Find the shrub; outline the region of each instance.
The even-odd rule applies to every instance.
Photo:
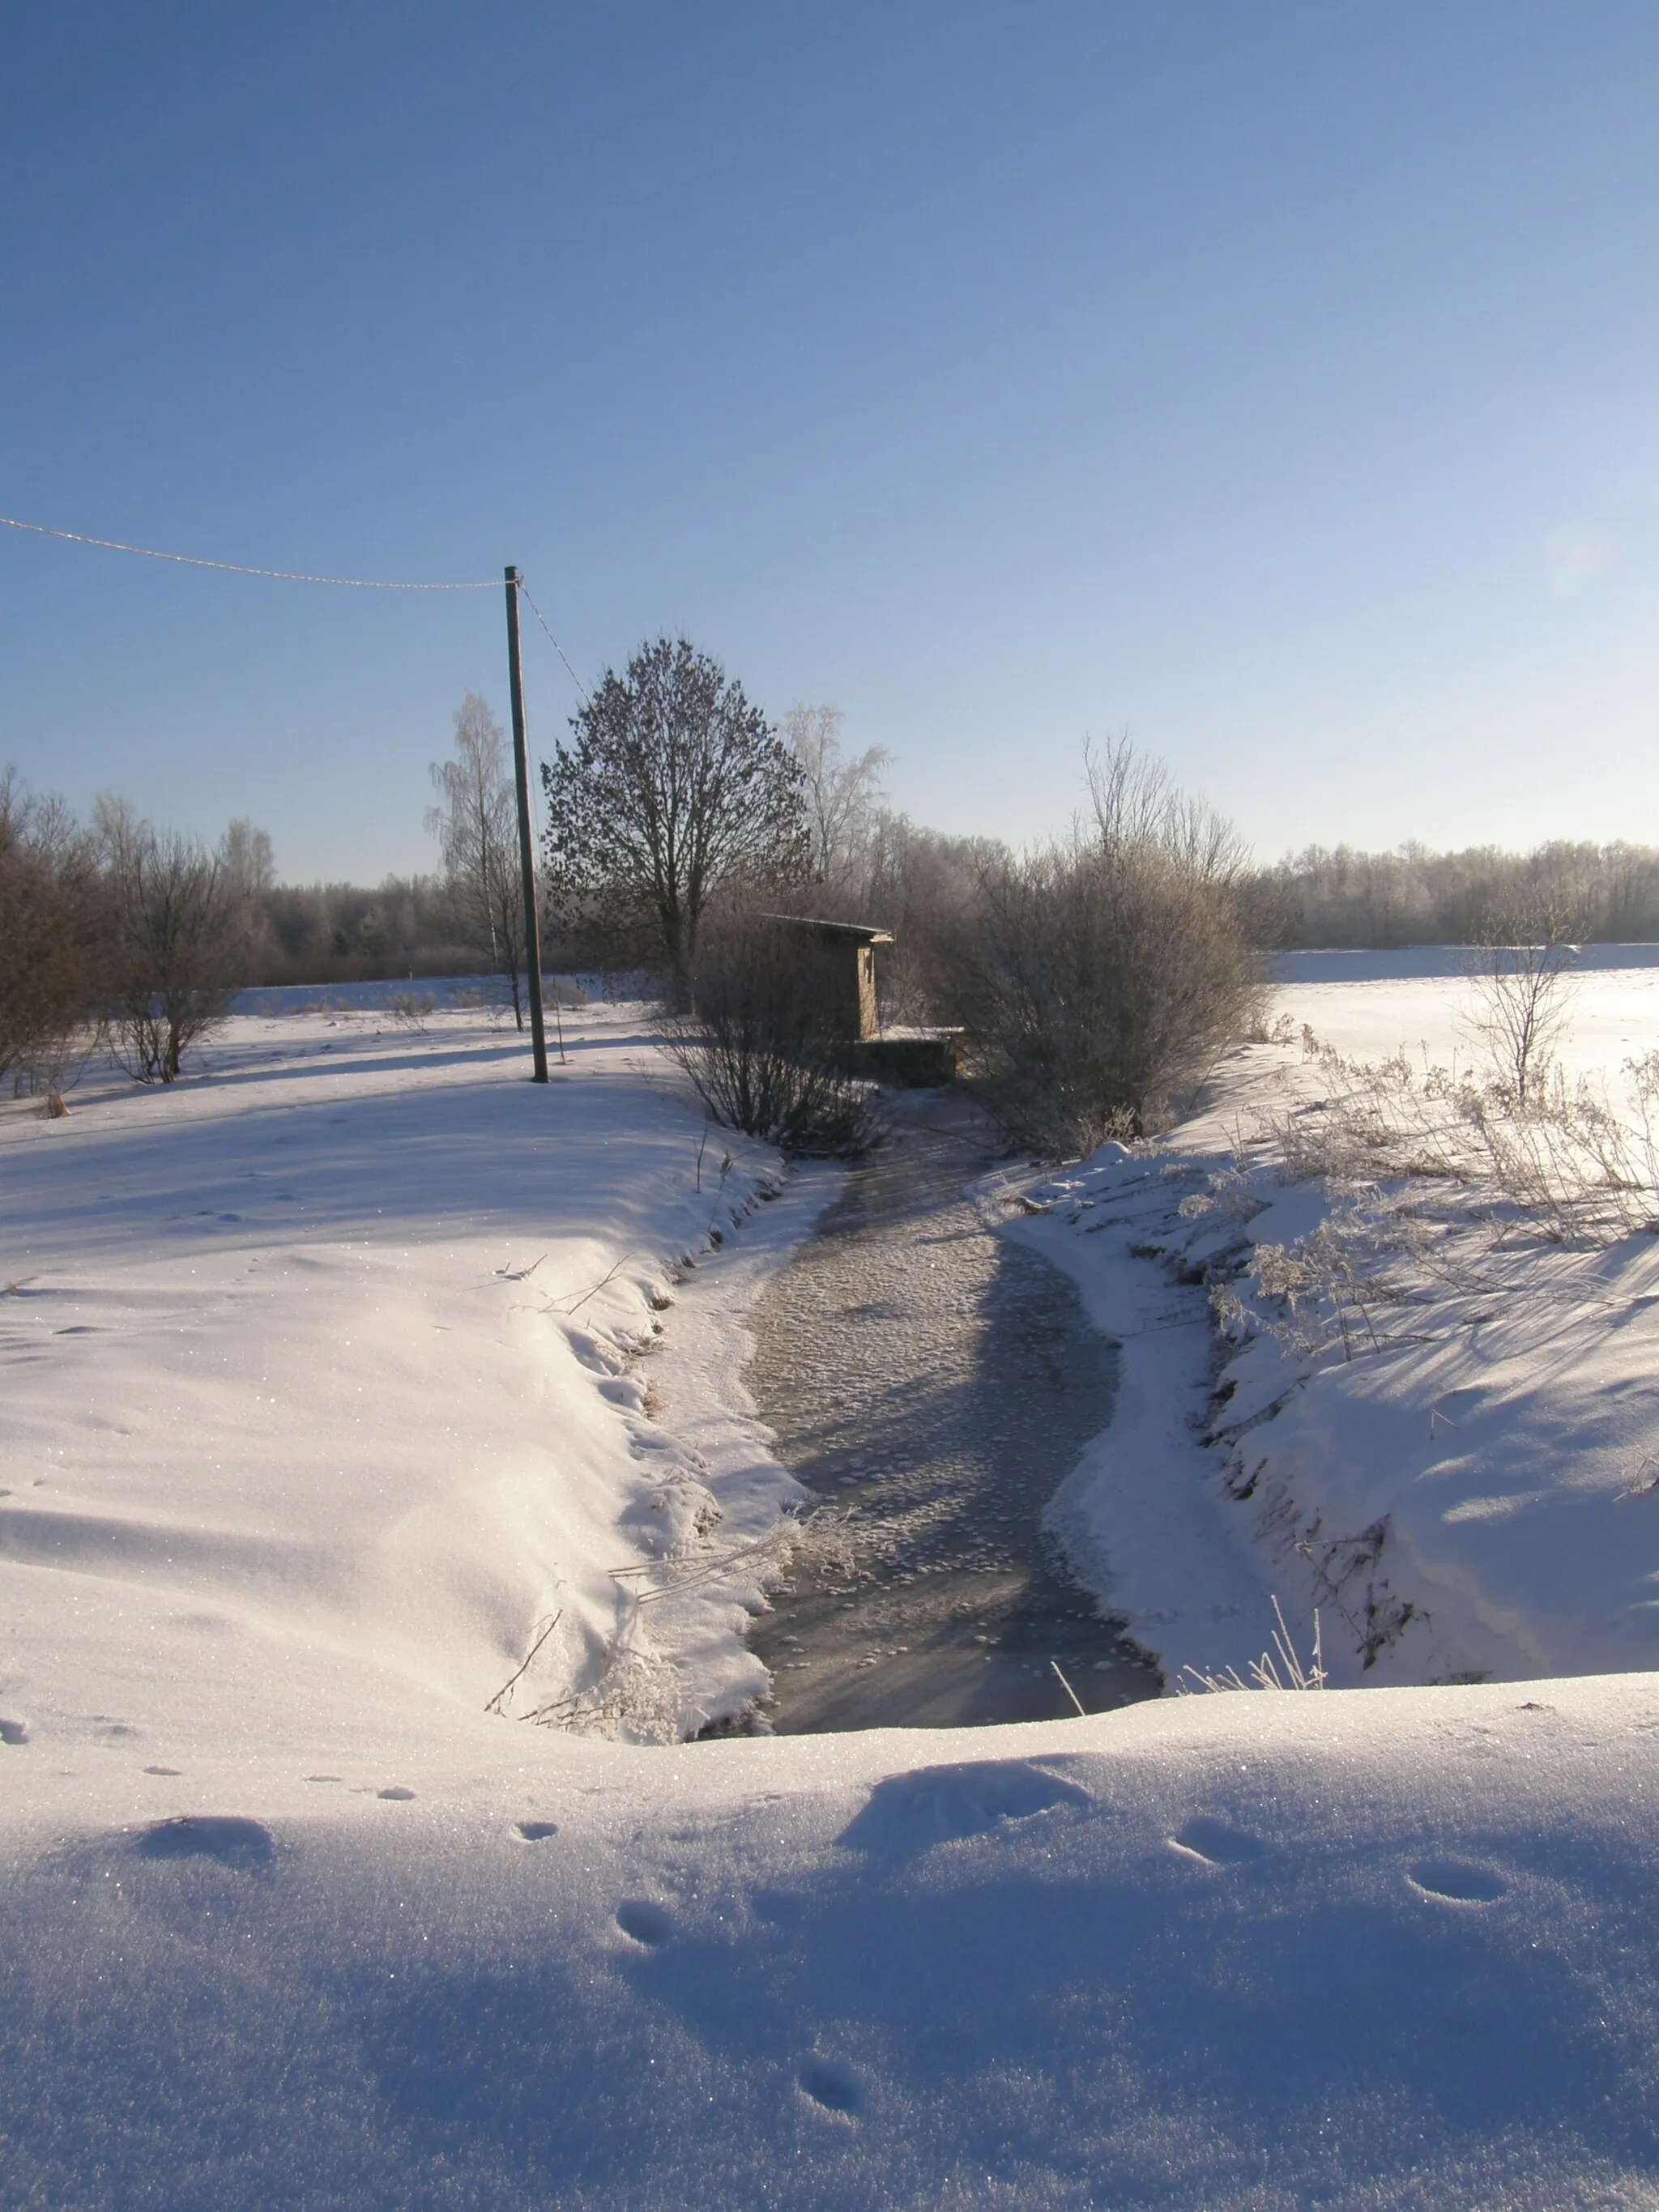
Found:
[[[95,863],[87,839],[56,803],[36,801],[20,791],[9,770],[0,777],[0,1073],[18,1086],[55,1091],[96,1035],[95,1003],[103,913]]]
[[[1242,855],[1223,819],[1176,791],[1162,771],[1119,745],[1090,765],[1095,818],[1047,849],[991,861],[982,873],[980,905],[958,956],[958,1001],[978,1043],[983,1092],[1012,1141],[1047,1156],[1085,1153],[1109,1138],[1136,1135],[1159,1123],[1202,1079],[1220,1053],[1259,1019],[1261,986],[1234,889]]]
[[[715,1121],[800,1152],[848,1153],[864,1149],[873,1136],[868,1086],[854,1079],[845,1069],[846,1041],[839,1035],[817,957],[797,932],[769,917],[750,913],[730,913],[705,923],[690,1012],[664,1017],[663,1040]]]
[[[1524,1102],[1518,1097],[1512,1066],[1501,1054],[1470,1075],[1429,1065],[1416,1069],[1403,1054],[1376,1064],[1347,1060],[1304,1030],[1304,1056],[1317,1064],[1323,1097],[1269,1118],[1267,1129],[1292,1178],[1323,1177],[1359,1190],[1393,1177],[1455,1187],[1449,1206],[1461,1215],[1485,1214],[1499,1201],[1498,1231],[1517,1206],[1553,1238],[1591,1245],[1659,1226],[1659,1052],[1626,1060],[1616,1079],[1569,1081],[1554,1060],[1534,1067]],[[1321,1287],[1328,1290],[1328,1270],[1320,1269]]]
[[[185,1052],[222,1023],[239,981],[246,943],[236,889],[221,860],[197,841],[173,833],[159,834],[120,801],[100,802],[99,825],[112,927],[112,1025],[115,1059],[138,1082],[175,1081]]]
[[[1583,914],[1582,902],[1572,901],[1545,884],[1495,905],[1483,927],[1471,972],[1476,1008],[1469,1026],[1497,1080],[1522,1113],[1549,1080],[1555,1048],[1570,1014]]]

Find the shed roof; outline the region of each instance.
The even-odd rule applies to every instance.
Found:
[[[876,926],[840,921],[798,915],[770,915],[766,919],[795,927],[812,929],[830,937],[843,939],[850,943],[866,945],[890,944],[895,941],[890,933]]]

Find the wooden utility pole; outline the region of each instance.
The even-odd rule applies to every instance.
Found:
[[[533,1080],[545,1085],[549,1079],[544,1024],[541,963],[534,852],[531,819],[527,744],[521,672],[518,574],[515,565],[505,568],[510,688],[520,848],[533,1062]]]

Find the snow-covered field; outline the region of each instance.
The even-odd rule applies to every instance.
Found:
[[[1422,1307],[1407,1341],[1349,1361],[1252,1334],[1217,1383],[1207,1297],[1170,1267],[1315,1228],[1331,1199],[1285,1188],[1244,1125],[1304,1075],[1298,1047],[1249,1047],[1158,1158],[995,1181],[982,1205],[1045,1191],[1016,1228],[1068,1266],[1125,1348],[1118,1419],[1059,1501],[1060,1522],[1170,1668],[1254,1656],[1276,1590],[1301,1634],[1317,1593],[1306,1522],[1388,1512],[1384,1594],[1423,1608],[1366,1669],[1328,1626],[1337,1678],[1404,1684],[1484,1670],[1486,1684],[1170,1700],[1091,1720],[994,1730],[651,1743],[738,1709],[760,1681],[738,1633],[789,1480],[769,1462],[739,1388],[741,1306],[835,1187],[831,1170],[787,1181],[765,1152],[705,1133],[629,1007],[571,1018],[569,1064],[538,1091],[512,1033],[466,1010],[400,1029],[382,1012],[246,1014],[176,1091],[88,1086],[60,1121],[9,1104],[0,1121],[0,2203],[8,2207],[1651,2205],[1659,2195],[1652,1790],[1659,1676],[1583,1670],[1655,1667],[1644,1580],[1659,1567],[1636,1458],[1651,1429],[1650,1238],[1586,1253],[1516,1246],[1491,1320]],[[1457,984],[1427,978],[1380,1012],[1370,986],[1291,986],[1289,1007],[1350,1051],[1450,1037]],[[1606,1037],[1644,1049],[1647,977],[1590,980]],[[1249,1498],[1225,1492],[1240,1451],[1268,1455]]]

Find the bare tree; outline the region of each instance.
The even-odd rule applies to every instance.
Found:
[[[891,754],[877,745],[850,759],[843,755],[840,732],[844,716],[833,704],[809,707],[797,702],[784,717],[783,732],[802,769],[812,854],[812,871],[818,882],[851,891],[861,889],[882,802],[881,771],[890,764]]]
[[[104,913],[93,845],[58,801],[35,799],[20,788],[10,769],[0,773],[0,1076],[56,1090],[69,1063],[94,1039]]]
[[[270,835],[247,817],[238,817],[229,823],[219,848],[218,857],[236,933],[240,939],[239,981],[250,981],[269,957],[275,941],[271,921],[271,895],[276,886],[274,849]]]
[[[1565,901],[1577,941],[1639,942],[1659,937],[1659,850],[1620,842],[1602,847],[1554,841],[1524,854],[1486,846],[1440,854],[1412,842],[1391,854],[1312,847],[1252,874],[1249,886],[1261,942],[1283,946],[1352,947],[1406,945],[1478,945],[1492,940],[1498,915],[1546,886]]]
[[[1154,854],[1185,879],[1197,884],[1230,886],[1240,879],[1249,863],[1248,849],[1228,819],[1203,799],[1180,790],[1166,765],[1138,752],[1127,737],[1109,740],[1100,752],[1085,743],[1085,761],[1096,835],[1101,854],[1109,860]]]
[[[1020,858],[1005,856],[984,868],[978,914],[957,951],[958,1002],[981,1042],[988,1097],[1014,1140],[1046,1154],[1085,1152],[1109,1136],[1134,1135],[1159,1122],[1198,1082],[1255,1012],[1261,988],[1234,889],[1243,854],[1224,819],[1176,791],[1163,770],[1118,745],[1090,768],[1094,821],[1078,823],[1069,838]]]
[[[185,1054],[223,1022],[247,954],[238,899],[224,855],[175,832],[159,833],[125,802],[105,794],[97,802],[96,823],[111,923],[111,1021],[116,1059],[138,1082],[176,1081]]]
[[[247,817],[239,817],[229,823],[222,843],[221,853],[227,884],[233,895],[252,908],[262,902],[275,886],[276,876],[273,842],[269,834]]]
[[[791,750],[718,664],[682,639],[663,637],[640,649],[622,678],[609,670],[588,704],[571,720],[577,741],[542,768],[550,817],[544,844],[551,902],[569,927],[597,926],[665,958],[675,1005],[688,1005],[702,915],[713,897],[740,885],[781,887],[805,878],[811,860],[801,769]]]
[[[426,829],[440,841],[447,890],[462,939],[509,978],[515,1023],[524,1028],[520,971],[527,965],[523,897],[517,839],[515,794],[504,733],[483,696],[469,691],[454,716],[454,757],[431,764],[429,773],[440,802],[426,812]]]
[[[799,1152],[851,1153],[865,1148],[872,1135],[867,1086],[848,1075],[844,1029],[836,1013],[842,965],[834,953],[817,947],[775,916],[726,902],[708,918],[700,945],[694,1010],[665,1018],[663,1039],[713,1119]]]
[[[905,816],[883,809],[874,817],[856,896],[859,919],[867,919],[894,933],[896,943],[879,965],[878,979],[884,1020],[903,1025],[957,1018],[951,988],[955,951],[978,909],[984,876],[1008,861],[1008,849],[996,840],[951,836],[919,826]]]
[[[378,975],[449,972],[476,949],[456,942],[453,903],[441,877],[388,878],[375,888],[342,883],[276,886],[264,894],[260,904],[265,947],[260,963],[265,981],[316,981]]]
[[[1470,1025],[1511,1104],[1523,1115],[1546,1081],[1571,1008],[1585,903],[1583,887],[1545,877],[1507,894],[1491,907],[1482,928],[1472,978],[1476,1008]]]

